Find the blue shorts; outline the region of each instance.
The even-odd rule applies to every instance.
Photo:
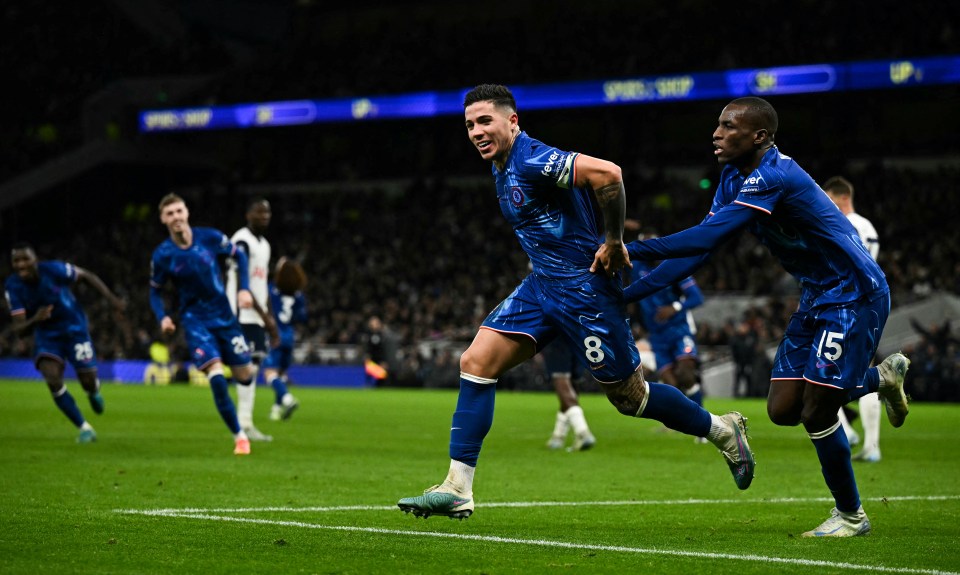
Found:
[[[888,293],[871,302],[863,299],[851,303],[817,307],[801,306],[790,319],[774,360],[771,380],[804,379],[810,383],[850,391],[863,386],[863,378],[875,355],[881,334],[890,311],[890,298]]]
[[[577,359],[569,348],[566,341],[555,341],[542,350],[542,354],[548,376],[561,375],[565,375],[575,379],[583,369],[581,362]]]
[[[50,333],[37,330],[35,334],[35,365],[38,365],[40,360],[45,358],[52,359],[64,365],[68,360],[77,372],[86,371],[95,371],[97,367],[96,353],[88,331],[84,329],[72,329],[62,333]]]
[[[671,366],[675,361],[685,358],[692,358],[696,360],[698,356],[696,341],[688,329],[680,329],[662,333],[648,333],[648,339],[655,356],[657,369],[662,370]]]
[[[557,343],[566,345],[582,365],[588,368],[595,379],[602,383],[613,383],[627,379],[640,366],[640,357],[634,341],[618,281],[595,273],[573,282],[558,282],[544,281],[531,274],[484,319],[482,327],[504,333],[522,334],[531,338],[539,351],[558,336],[563,340]]]
[[[240,366],[249,364],[251,360],[251,355],[245,339],[238,324],[223,327],[209,328],[199,323],[184,321],[183,325],[187,344],[191,350],[192,360],[196,367],[203,370],[216,360],[220,360],[225,364],[231,366]]]
[[[241,330],[245,340],[247,342],[251,356],[257,359],[263,359],[267,354],[269,349],[266,328],[257,324],[241,324]]]
[[[293,351],[293,346],[281,345],[270,350],[269,354],[262,364],[263,369],[275,369],[279,371],[284,372],[288,369],[292,363]]]

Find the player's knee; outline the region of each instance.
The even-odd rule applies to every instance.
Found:
[[[793,408],[789,408],[773,403],[768,403],[767,408],[768,417],[775,425],[784,426],[797,426],[801,421],[801,415],[799,411]]]
[[[247,364],[246,366],[236,366],[232,367],[233,375],[237,382],[243,385],[249,385],[253,378],[255,371],[251,364]]]
[[[64,383],[63,378],[48,378],[45,380],[48,388],[52,395],[58,395],[64,387]]]
[[[639,371],[627,379],[614,384],[603,384],[602,386],[610,402],[621,414],[635,418],[645,406],[647,394],[647,387]]]
[[[490,365],[492,363],[486,360],[477,353],[470,347],[461,355],[460,362],[460,372],[470,374],[478,377],[496,379],[500,374],[496,372],[496,368]]]

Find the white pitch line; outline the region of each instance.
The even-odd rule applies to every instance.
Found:
[[[436,532],[410,531],[368,527],[323,525],[293,521],[268,520],[205,514],[160,513],[151,514],[168,517],[295,527],[324,530],[357,532],[418,537],[428,537],[548,547],[583,550],[616,552],[704,559],[718,559],[757,562],[863,571],[874,573],[896,573],[912,575],[960,575],[958,572],[900,567],[887,567],[883,566],[754,555],[685,551],[664,549],[588,544],[538,539],[528,539]]]
[[[553,501],[538,502],[534,501],[520,502],[486,502],[479,504],[484,508],[573,507],[594,506],[638,506],[714,504],[759,504],[810,503],[833,502],[832,498],[820,497],[816,498],[720,499],[637,500],[611,501],[587,501],[575,502]],[[396,505],[377,506],[363,505],[344,506],[278,507],[219,508],[170,508],[149,510],[145,509],[114,509],[115,513],[152,515],[220,513],[282,512],[292,512],[296,513],[309,512],[372,511],[398,510]],[[900,501],[937,501],[960,500],[960,495],[933,495],[931,496],[900,496],[864,498],[863,501],[889,502]]]

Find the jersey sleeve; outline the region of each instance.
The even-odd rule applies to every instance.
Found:
[[[248,245],[245,240],[234,240],[234,246],[237,251],[241,251],[246,254],[249,259],[250,250]]]
[[[227,235],[217,230],[207,229],[204,235],[205,243],[216,253],[220,255],[235,256],[237,250],[236,246]]]
[[[58,285],[69,285],[75,282],[77,278],[76,268],[72,264],[60,261],[51,261],[47,269],[50,271],[50,275]]]
[[[5,297],[11,316],[24,315],[26,312],[25,306],[23,302],[20,294],[16,287],[9,285],[9,281],[5,291]]]
[[[756,209],[769,214],[773,212],[775,206],[780,199],[785,188],[777,172],[766,166],[761,166],[745,179],[736,198],[733,203]]]
[[[222,255],[230,256],[235,259],[238,285],[239,289],[245,290],[249,290],[249,259],[246,252],[238,249],[236,244],[233,243],[228,236],[217,230],[213,229],[205,229],[206,234],[207,246],[217,254]]]
[[[166,270],[163,264],[162,257],[158,251],[155,251],[152,256],[150,266],[150,284],[152,288],[162,288],[166,281]]]
[[[665,260],[651,272],[635,281],[625,288],[623,293],[625,302],[637,301],[647,297],[660,290],[672,285],[681,279],[690,275],[704,263],[710,254],[702,254],[702,255],[676,259]]]
[[[679,286],[684,298],[682,304],[682,308],[688,310],[698,307],[703,304],[704,300],[703,295],[694,278],[691,276],[679,283]]]
[[[542,145],[537,145],[532,147],[522,163],[521,172],[525,178],[535,181],[545,181],[563,189],[571,189],[575,180],[575,160],[579,154],[560,150],[553,147]]]
[[[308,319],[307,314],[306,300],[302,292],[297,292],[295,295],[294,311],[293,318],[293,323],[306,323]]]
[[[152,257],[150,267],[150,288],[149,299],[151,307],[158,321],[162,321],[163,317],[167,315],[165,308],[165,303],[162,295],[161,290],[166,281],[166,271],[162,261],[161,255],[155,251]]]
[[[648,260],[681,258],[704,255],[741,230],[758,214],[757,210],[740,203],[736,202],[721,208],[715,213],[711,213],[701,224],[667,236],[631,242],[626,246],[630,258]],[[676,276],[670,283],[678,281],[690,273]]]

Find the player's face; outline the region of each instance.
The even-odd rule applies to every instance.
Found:
[[[506,108],[499,108],[489,101],[481,101],[469,105],[465,110],[465,123],[470,141],[478,150],[483,159],[492,161],[501,166],[505,163],[510,151],[515,136],[519,129],[517,114]]]
[[[168,229],[171,234],[183,233],[189,226],[189,212],[186,206],[183,202],[174,202],[163,207],[161,211],[161,221]]]
[[[11,257],[12,267],[14,271],[22,280],[31,281],[38,277],[37,259],[32,249],[14,249],[11,253]]]
[[[259,202],[250,208],[246,215],[248,225],[253,232],[258,233],[262,233],[266,231],[269,226],[272,214],[269,203],[265,202]]]
[[[728,105],[723,110],[718,121],[718,126],[713,134],[714,154],[720,165],[731,164],[738,168],[751,164],[757,149],[758,130],[749,120],[746,107],[737,105]]]

